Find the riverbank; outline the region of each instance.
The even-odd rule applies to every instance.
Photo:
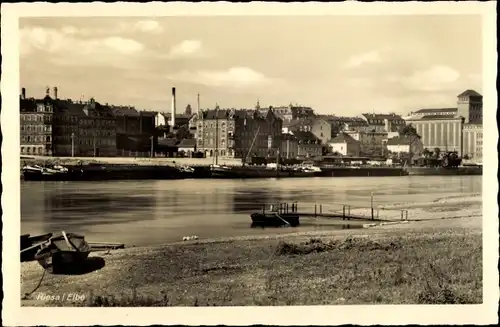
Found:
[[[22,301],[23,306],[210,306],[265,305],[360,304],[380,303],[384,304],[451,303],[480,303],[482,299],[482,254],[481,217],[417,222],[358,230],[342,231],[317,231],[284,235],[273,235],[257,237],[242,237],[182,242],[152,247],[131,248],[108,253],[98,252],[90,254],[94,261],[105,260],[105,265],[101,269],[82,275],[56,275],[46,274],[39,288],[28,298]],[[35,261],[21,264],[22,294],[32,291],[42,276],[42,270]],[[71,301],[68,294],[73,294]]]

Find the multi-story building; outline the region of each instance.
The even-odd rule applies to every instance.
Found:
[[[361,116],[366,121],[369,126],[369,131],[380,132],[395,132],[406,125],[405,120],[399,115],[393,113],[387,114],[373,114],[365,113]]]
[[[116,122],[116,138],[117,156],[151,156],[157,144],[157,139],[155,127],[155,120],[156,112],[148,111],[137,111],[134,107],[126,106],[110,106],[112,114],[115,118]]]
[[[421,136],[423,146],[431,151],[436,148],[438,148],[442,151],[456,151],[461,154],[462,131],[463,125],[463,118],[452,115],[431,115],[427,116],[422,116],[418,118],[411,118],[406,121],[414,127],[416,128],[417,134]]]
[[[335,138],[340,132],[343,132],[348,130],[353,131],[363,132],[367,132],[370,130],[367,122],[365,119],[358,117],[350,117],[330,115],[321,115],[320,117],[327,121],[331,126],[331,139]]]
[[[349,135],[345,133],[341,133],[331,140],[328,141],[329,150],[333,153],[338,153],[344,156],[350,156],[357,157],[360,155],[361,147],[360,142]]]
[[[308,131],[296,131],[292,133],[298,141],[297,157],[302,158],[311,158],[322,155],[322,149],[321,140],[315,136],[312,132]]]
[[[314,111],[311,107],[301,106],[297,104],[296,105],[290,104],[287,106],[279,106],[261,107],[258,101],[254,109],[247,109],[252,111],[256,109],[262,114],[266,114],[269,108],[273,110],[274,114],[279,118],[285,123],[302,118],[313,117],[314,115]]]
[[[483,133],[482,124],[465,124],[463,128],[463,155],[476,162],[482,162]]]
[[[80,147],[83,143],[80,138],[80,133],[79,129],[80,121],[85,115],[83,109],[84,104],[80,102],[74,102],[71,100],[53,99],[55,113],[54,116],[54,125],[53,129],[54,137],[54,156],[81,156]]]
[[[44,99],[38,100],[31,98],[26,98],[26,89],[23,87],[20,99],[20,151],[22,155],[32,155],[49,156],[53,154],[53,107],[52,100],[49,95],[49,88],[47,88],[47,93]]]
[[[217,109],[203,111],[198,119],[197,134],[197,148],[208,156],[239,158],[245,159],[250,156],[266,157],[267,156],[275,156],[280,145],[282,122],[279,118],[274,115],[273,110],[268,109],[264,116],[258,109],[251,112],[246,110],[226,109],[215,108]]]
[[[285,133],[299,131],[307,131],[311,132],[319,139],[320,139],[322,144],[326,144],[327,141],[331,139],[331,125],[325,120],[319,117],[309,117],[305,118],[301,118],[284,124],[283,132]]]
[[[348,131],[344,132],[359,142],[360,142],[360,155],[365,156],[377,156],[375,157],[384,156],[387,154],[387,148],[388,132],[366,132]]]
[[[110,107],[101,105],[92,98],[86,103],[84,105],[82,110],[84,115],[81,116],[78,122],[78,138],[79,152],[81,156],[100,156],[111,157],[116,156],[117,152],[116,145],[116,121],[111,111]]]
[[[442,151],[457,151],[461,157],[466,155],[478,158],[482,157],[482,95],[473,90],[466,90],[457,96],[457,108],[427,109],[417,110],[413,116],[407,118],[407,122],[413,125],[416,129],[422,140],[423,146],[431,151],[435,148],[439,148]],[[422,113],[430,113],[427,115],[422,115]],[[476,144],[477,139],[481,144]]]

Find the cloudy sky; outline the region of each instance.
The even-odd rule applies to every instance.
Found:
[[[278,16],[122,18],[113,17],[107,18],[24,18],[20,20],[20,79],[29,96],[43,96],[46,86],[59,86],[59,97],[76,99],[94,97],[101,103],[130,104],[142,109],[170,111],[170,88],[176,86],[179,111],[189,103],[196,109],[196,94],[200,93],[201,108],[213,107],[217,102],[222,107],[251,108],[259,98],[261,106],[275,106],[296,103],[313,107],[317,112],[341,115],[355,115],[365,112],[397,112],[403,114],[422,107],[454,106],[457,94],[469,88],[482,92],[481,16]]]

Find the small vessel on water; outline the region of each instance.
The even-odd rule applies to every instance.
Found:
[[[31,166],[26,164],[22,169],[23,176],[25,180],[40,180],[38,181],[47,180],[53,181],[62,180],[68,180],[68,172],[69,172],[68,168],[59,165],[49,166],[45,166],[43,167],[39,165],[35,165]]]
[[[263,212],[253,213],[249,216],[251,216],[252,223],[251,227],[296,227],[300,225],[299,221],[300,217],[296,211],[296,205],[294,202],[290,211],[288,204],[284,203],[279,203],[276,205],[271,205],[267,212],[264,207],[262,211]]]
[[[83,263],[88,257],[91,251],[91,247],[85,240],[83,235],[72,233],[67,233],[62,230],[61,235],[53,236],[46,242],[42,244],[40,248],[35,255],[35,260],[45,269],[51,268],[54,270],[59,270],[72,265],[77,265]]]
[[[405,168],[409,175],[482,175],[482,165],[462,165],[462,158],[459,157],[456,151],[446,152],[438,158],[421,158],[416,161],[416,165],[409,167],[405,167]]]

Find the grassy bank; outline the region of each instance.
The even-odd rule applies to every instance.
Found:
[[[176,244],[156,247],[119,250],[110,254],[98,253],[92,255],[103,257],[107,264],[101,269],[84,275],[46,275],[39,289],[23,302],[24,305],[143,306],[204,306],[355,304],[481,303],[482,299],[482,243],[480,231],[471,232],[466,229],[449,230],[436,232],[416,232],[402,229],[391,233],[366,235],[299,236],[256,240],[240,240]],[[39,281],[42,271],[35,263],[25,263],[22,268],[22,293],[31,291]],[[73,302],[60,300],[50,301],[40,300],[39,294],[56,296],[71,293],[83,294],[86,299]]]

